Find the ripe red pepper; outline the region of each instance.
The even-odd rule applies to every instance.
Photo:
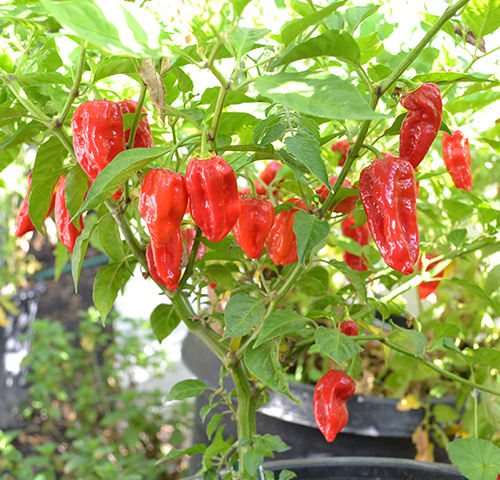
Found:
[[[275,178],[277,173],[282,167],[281,163],[273,160],[268,163],[265,168],[260,174],[259,177],[264,184],[269,185]],[[257,194],[263,195],[267,194],[267,190],[259,181],[255,181],[255,185]]]
[[[240,204],[236,176],[231,166],[221,157],[215,155],[208,160],[192,159],[187,166],[185,177],[186,187],[190,202],[190,212],[193,219],[203,232],[209,241],[217,242],[223,239],[230,231],[238,219],[240,212]]]
[[[346,401],[354,394],[355,388],[355,384],[351,377],[346,373],[339,370],[331,370],[325,373],[316,385],[313,400],[313,408],[316,423],[328,442],[333,442],[338,434],[346,425],[348,418],[348,412],[346,406]]]
[[[269,233],[266,243],[267,253],[275,265],[286,265],[298,261],[298,254],[296,240],[296,236],[293,230],[294,216],[299,209],[308,210],[307,206],[302,200],[293,198],[288,200],[284,203],[292,203],[299,208],[286,210],[276,215],[274,221],[273,225]]]
[[[355,209],[358,196],[348,196],[342,200],[335,206],[334,211],[338,213],[349,214]],[[325,185],[321,185],[315,192],[320,195],[324,202],[330,192]],[[349,188],[355,190],[350,181],[346,178],[342,184],[342,188]],[[333,176],[329,178],[329,183],[332,189],[337,179],[337,176]],[[333,204],[329,210],[331,211],[333,208]]]
[[[336,327],[340,327],[341,332],[348,336],[357,336],[359,332],[359,329],[358,324],[351,320],[345,320],[340,323],[340,326],[338,323]]]
[[[368,227],[366,223],[354,228],[355,222],[353,215],[349,215],[341,224],[343,235],[356,241],[361,246],[367,245],[369,242],[370,235]],[[367,267],[364,262],[363,258],[352,254],[344,250],[343,257],[344,261],[354,270],[362,272],[367,270]]]
[[[341,158],[338,164],[339,166],[343,166],[344,165],[347,158],[348,152],[350,146],[348,140],[349,139],[345,139],[340,141],[333,144],[332,143],[331,150],[334,152],[338,152],[341,154]]]
[[[139,121],[134,140],[133,148],[149,148],[154,147],[154,142],[152,136],[150,127],[146,116]],[[137,102],[131,99],[126,99],[119,103],[119,104],[123,114],[130,113],[135,113],[137,108]],[[125,132],[125,140],[127,144],[130,137],[131,128]],[[144,107],[142,110],[143,113],[147,113]]]
[[[399,156],[410,162],[413,168],[417,168],[427,153],[438,133],[442,119],[442,102],[440,89],[435,83],[424,83],[417,90],[402,97],[401,102],[402,106],[409,111],[402,124],[400,132],[400,152]]]
[[[471,157],[468,140],[461,131],[457,130],[452,132],[452,137],[444,131],[442,138],[443,156],[446,167],[451,176],[454,183],[457,188],[472,191]]]
[[[441,281],[437,280],[436,281],[424,282],[418,285],[418,289],[419,295],[420,300],[423,300],[433,293],[434,293],[438,286]],[[440,261],[433,261],[428,264],[425,270],[426,271],[430,270],[436,266]],[[444,269],[435,276],[440,277],[440,278],[444,276]],[[429,259],[436,257],[436,255],[426,254],[426,258]],[[419,259],[419,270],[422,271],[422,263]]]
[[[183,250],[180,229],[179,227],[174,234],[166,244],[160,247],[156,247],[152,241],[148,246],[146,256],[149,272],[152,278],[158,283],[164,286],[169,290],[174,290],[178,288],[178,284],[181,274],[181,270],[180,266],[182,259]]]
[[[403,159],[395,158],[377,159],[360,173],[359,190],[366,215],[369,228],[375,242],[385,262],[392,268],[406,275],[413,273],[415,264],[419,256],[419,233],[417,220],[415,175],[413,168],[409,162]]]
[[[274,221],[274,207],[269,201],[263,198],[244,196],[240,198],[241,213],[233,228],[233,232],[236,240],[245,253],[253,259],[258,258],[262,255],[266,241]]]
[[[166,169],[156,168],[151,170],[145,175],[140,192],[138,209],[140,214],[146,223],[152,240],[156,247],[160,247],[165,244],[180,227],[187,207],[188,199],[184,177],[180,174]]]
[[[125,150],[126,145],[122,111],[119,104],[105,100],[97,100],[93,101],[86,101],[77,107],[72,118],[73,141],[75,153],[77,160],[90,179],[94,181],[102,170],[121,152]],[[112,198],[119,199],[122,193],[120,189]]]
[[[188,255],[191,255],[192,250],[196,233],[196,228],[186,228],[181,231],[183,241],[186,245]],[[200,242],[197,253],[196,258],[198,260],[202,258],[206,252],[206,246]]]
[[[76,240],[81,233],[84,227],[84,223],[82,217],[79,218],[79,229],[71,222],[71,218],[66,207],[65,192],[66,181],[67,177],[62,176],[57,184],[55,198],[55,222],[61,243],[66,247],[72,255]]]

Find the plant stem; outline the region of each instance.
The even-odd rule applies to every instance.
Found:
[[[216,148],[216,139],[218,131],[226,97],[229,90],[229,86],[226,80],[224,85],[224,82],[220,89],[215,108],[214,115],[209,133],[209,138],[211,147],[215,152]]]
[[[179,283],[178,289],[181,290],[191,275],[193,271],[194,265],[198,251],[199,245],[201,240],[202,232],[200,228],[196,225],[196,234],[194,239],[192,248],[188,263],[183,275]]]
[[[126,147],[128,149],[133,148],[134,143],[136,134],[140,119],[145,98],[147,89],[147,85],[143,82],[141,86],[141,89],[136,110],[133,121],[132,127],[131,127],[129,140]]]

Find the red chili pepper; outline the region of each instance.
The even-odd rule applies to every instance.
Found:
[[[340,327],[341,332],[348,336],[357,336],[359,332],[359,329],[358,324],[351,320],[345,320],[340,323],[340,326],[338,323],[336,327]]]
[[[341,156],[341,158],[338,164],[339,166],[343,166],[344,165],[347,158],[348,152],[350,146],[348,140],[349,139],[345,139],[340,141],[333,144],[332,143],[331,150],[334,152],[340,152]]]
[[[442,102],[440,89],[435,83],[424,83],[417,90],[402,97],[401,102],[402,106],[409,111],[402,124],[400,132],[400,157],[410,162],[413,168],[417,168],[427,153],[436,137],[441,125],[442,115]]]
[[[196,228],[187,228],[181,231],[182,238],[186,245],[188,255],[190,255],[193,247],[194,241],[196,234]],[[206,246],[200,242],[197,253],[196,258],[198,260],[202,258],[206,252]]]
[[[331,370],[325,373],[316,385],[313,400],[313,406],[315,419],[316,423],[328,442],[333,442],[338,434],[346,425],[348,418],[348,412],[346,406],[346,401],[354,394],[355,388],[355,384],[351,377],[346,373],[339,370]]]
[[[273,225],[269,233],[266,243],[267,253],[275,265],[286,265],[298,261],[298,256],[296,240],[296,236],[293,230],[294,216],[299,209],[308,210],[306,205],[301,199],[289,199],[284,203],[292,203],[299,208],[286,210],[276,215],[274,221]]]
[[[275,178],[277,173],[282,167],[281,163],[273,160],[268,163],[265,168],[260,174],[259,177],[265,185],[270,185]],[[255,181],[256,191],[258,195],[263,195],[267,194],[267,190],[259,181]]]
[[[393,158],[377,159],[360,173],[359,191],[367,218],[367,222],[375,243],[386,263],[392,268],[406,275],[413,273],[415,264],[419,256],[419,233],[417,220],[415,175],[413,168],[409,162],[403,159]]]
[[[268,235],[274,222],[274,207],[269,201],[263,198],[242,196],[240,199],[241,212],[239,217],[233,228],[233,232],[236,240],[245,253],[253,259],[258,258],[262,255]]]
[[[150,127],[146,116],[139,121],[134,140],[133,148],[149,148],[154,147],[154,142],[152,136]],[[135,113],[137,108],[137,102],[131,99],[126,99],[119,103],[119,104],[123,114],[130,113]],[[131,128],[125,132],[125,140],[127,144],[130,137]],[[145,108],[141,108],[143,113],[147,113]]]
[[[347,197],[342,200],[335,206],[334,211],[338,213],[349,214],[355,209],[358,196],[356,195]],[[324,202],[325,201],[330,191],[325,185],[321,185],[315,192],[320,195]],[[348,188],[356,190],[352,185],[350,181],[346,178],[342,184],[342,188]],[[337,176],[333,176],[329,178],[329,183],[332,189],[337,179]],[[332,205],[329,210],[331,211],[334,207]]]
[[[369,242],[370,235],[368,227],[366,223],[354,228],[355,222],[353,215],[349,215],[341,224],[343,235],[356,241],[361,246],[367,245]],[[352,254],[344,250],[343,257],[344,261],[353,269],[360,272],[365,271],[368,269],[364,262],[363,258]]]
[[[207,160],[192,159],[188,164],[185,177],[186,187],[190,202],[191,215],[194,221],[201,229],[209,241],[217,242],[223,239],[230,231],[238,219],[240,212],[240,204],[236,176],[231,166],[222,158],[217,155]]]
[[[105,100],[97,100],[93,101],[86,101],[77,107],[72,118],[73,142],[76,157],[79,163],[90,179],[94,181],[102,170],[121,152],[125,150],[126,146],[122,109],[117,103]],[[118,200],[122,193],[121,189],[111,197]]]
[[[420,300],[423,300],[433,293],[434,293],[438,286],[441,281],[437,280],[436,281],[424,282],[418,285],[418,289],[419,295]],[[439,263],[439,261],[435,261],[427,264],[425,271],[431,270],[433,268]],[[435,276],[440,277],[440,278],[444,276],[444,269]],[[429,259],[436,257],[436,255],[426,254],[426,258]],[[422,269],[422,263],[419,259],[419,271],[423,270]]]
[[[457,188],[472,191],[471,157],[468,139],[464,137],[464,134],[458,130],[453,132],[452,137],[444,131],[442,138],[443,156],[446,167],[451,176],[454,183]]]
[[[140,214],[146,223],[152,240],[157,247],[164,245],[180,227],[187,207],[188,199],[184,177],[178,173],[166,169],[156,168],[149,171],[144,178],[140,192],[138,209]]]
[[[178,284],[181,274],[181,270],[180,266],[182,259],[183,250],[180,229],[178,229],[166,244],[160,247],[156,247],[152,241],[149,245],[146,254],[148,269],[151,276],[156,282],[164,286],[170,291],[178,289]]]
[[[56,188],[55,203],[55,222],[61,243],[66,247],[72,255],[76,240],[81,233],[84,227],[84,223],[82,217],[79,218],[79,229],[71,222],[71,218],[66,207],[65,193],[66,177],[62,176],[59,181]]]

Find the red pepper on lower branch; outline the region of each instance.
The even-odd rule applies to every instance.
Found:
[[[77,238],[81,233],[84,227],[84,223],[82,217],[79,218],[79,230],[71,221],[71,217],[66,206],[65,193],[66,181],[67,177],[62,176],[60,179],[56,188],[55,205],[55,222],[60,239],[63,244],[69,251],[72,255],[75,244]]]
[[[442,138],[443,158],[447,169],[451,176],[454,183],[457,188],[472,191],[471,157],[468,140],[460,130],[452,132],[452,137],[444,131]]]
[[[361,246],[368,245],[370,236],[368,227],[366,223],[355,228],[355,221],[353,215],[349,215],[341,224],[343,235],[354,240]],[[360,272],[365,271],[368,269],[362,257],[357,256],[344,250],[343,256],[343,260],[353,269]]]
[[[164,246],[156,247],[152,241],[147,248],[146,256],[149,272],[152,278],[158,283],[164,286],[169,290],[177,290],[178,284],[181,274],[181,270],[180,266],[182,259],[183,250],[180,229],[179,227],[176,232]]]

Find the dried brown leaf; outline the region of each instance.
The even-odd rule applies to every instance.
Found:
[[[148,89],[151,100],[160,114],[161,120],[165,123],[166,96],[167,92],[161,76],[157,71],[153,59],[144,59],[139,70],[139,75],[146,85]]]
[[[421,427],[423,426],[419,426],[412,434],[412,442],[415,444],[417,452],[415,459],[421,461],[434,462],[434,446],[429,439],[428,432]]]
[[[466,42],[475,47],[477,43],[477,39],[474,33],[467,27],[466,26],[466,31],[465,38]],[[455,33],[461,37],[463,37],[462,27],[458,24],[454,24],[454,29]],[[478,49],[483,53],[486,53],[485,41],[483,37],[479,43]]]

